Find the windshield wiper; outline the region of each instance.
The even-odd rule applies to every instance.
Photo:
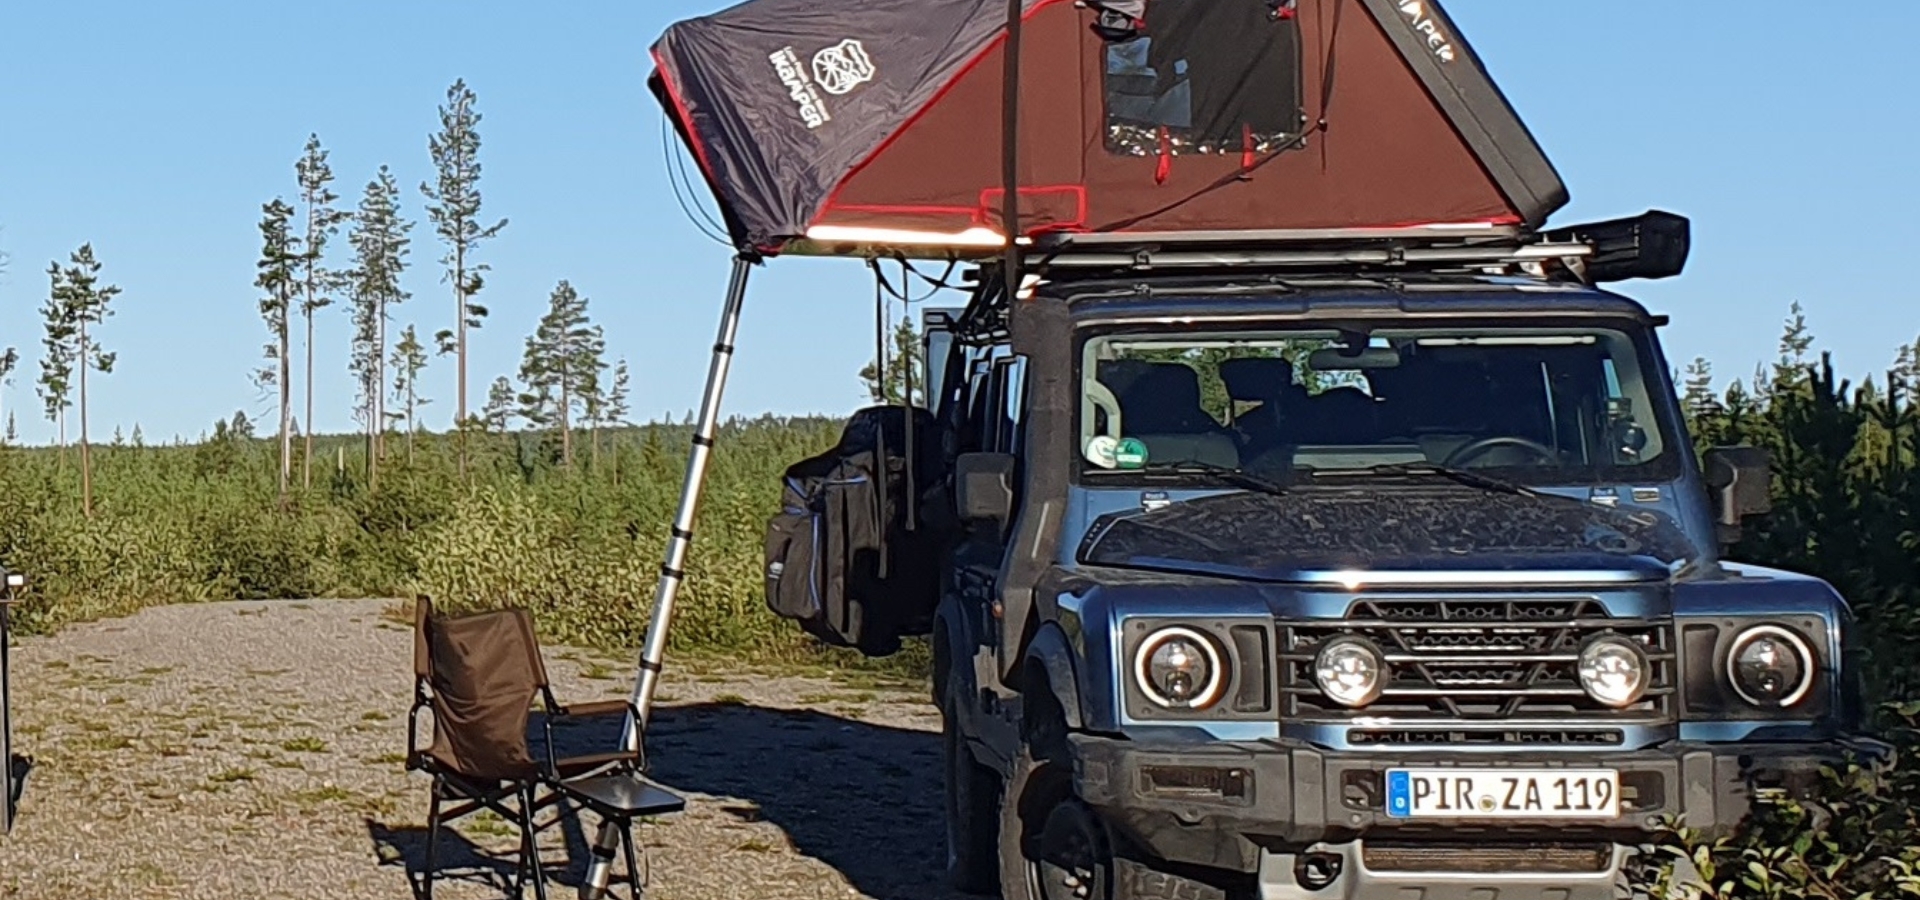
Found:
[[[1143,468],[1131,471],[1149,475],[1194,476],[1208,476],[1235,487],[1276,496],[1286,495],[1290,489],[1286,486],[1238,468],[1197,461],[1183,461],[1168,463],[1151,463]]]
[[[1420,475],[1433,475],[1447,478],[1460,484],[1485,490],[1540,498],[1569,499],[1545,492],[1514,482],[1470,470],[1457,468],[1431,462],[1382,464],[1361,468],[1329,469],[1312,469],[1312,475],[1317,479],[1321,477],[1365,476],[1402,477]]]

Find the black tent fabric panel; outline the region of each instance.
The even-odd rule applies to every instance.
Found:
[[[725,10],[672,25],[652,49],[675,116],[683,119],[701,164],[739,225],[734,241],[748,249],[775,250],[787,238],[803,235],[825,200],[845,178],[921,111],[971,62],[1003,37],[1005,5],[999,0],[865,0],[856,6],[804,0],[751,0]],[[1024,0],[1030,8],[1048,0]]]

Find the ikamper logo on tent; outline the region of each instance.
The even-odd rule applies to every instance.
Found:
[[[808,66],[790,45],[770,54],[769,59],[797,109],[799,116],[809,129],[817,129],[832,119],[820,92],[837,96],[846,94],[875,78],[876,70],[861,41],[849,39],[818,51]]]
[[[821,88],[834,95],[844,95],[860,85],[872,80],[876,73],[874,67],[861,42],[853,39],[847,39],[839,44],[819,51],[812,60],[813,75]]]

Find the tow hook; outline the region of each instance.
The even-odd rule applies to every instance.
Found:
[[[1310,891],[1317,891],[1325,889],[1340,878],[1344,861],[1340,855],[1323,852],[1306,853],[1297,859],[1295,870],[1295,876],[1298,883],[1304,888]]]

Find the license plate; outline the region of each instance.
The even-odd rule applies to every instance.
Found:
[[[1390,816],[1400,818],[1572,818],[1611,819],[1619,816],[1619,779],[1617,771],[1600,769],[1420,769],[1398,768],[1387,771],[1387,811]]]

